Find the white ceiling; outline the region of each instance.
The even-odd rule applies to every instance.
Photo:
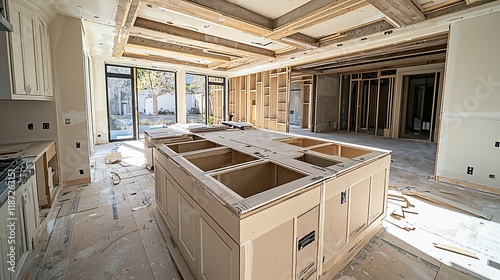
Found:
[[[348,29],[354,26],[357,26],[374,21],[385,17],[385,15],[372,5],[367,5],[367,6],[357,9],[349,13],[338,16],[331,19],[320,24],[306,29],[300,32],[304,34],[316,38],[320,38],[332,34]]]
[[[226,0],[227,2],[231,2],[247,9],[255,12],[269,18],[274,19],[295,9],[310,1],[311,0]]]
[[[259,47],[275,51],[287,47],[285,44],[270,40],[266,38],[257,36],[224,26],[213,23],[200,19],[174,12],[152,5],[152,8],[148,7],[145,3],[141,3],[139,10],[138,16],[159,22],[207,34]]]

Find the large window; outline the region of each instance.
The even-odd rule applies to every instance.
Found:
[[[143,137],[144,130],[158,128],[176,123],[176,108],[175,73],[169,72],[146,69],[137,69],[137,105],[139,114],[139,131],[140,137]]]
[[[110,141],[119,140],[136,139],[143,136],[144,130],[165,127],[176,122],[176,80],[175,73],[171,72],[120,66],[106,65],[106,73],[108,104],[108,121]]]
[[[206,76],[207,75],[191,74],[186,74],[186,119],[188,123],[218,124],[223,122],[225,82],[225,78]]]
[[[206,75],[186,74],[186,119],[188,123],[206,123],[206,95],[207,91],[206,84]]]
[[[110,140],[124,140],[136,138],[136,126],[134,121],[135,117],[134,102],[133,69],[129,67],[111,66],[106,64],[106,76],[108,105],[108,116],[109,136]]]

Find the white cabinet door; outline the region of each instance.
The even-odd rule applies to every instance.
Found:
[[[38,66],[38,70],[39,74],[41,95],[52,97],[53,96],[52,85],[52,73],[51,62],[50,45],[48,31],[48,26],[42,19],[38,17],[37,20],[37,30],[36,35],[39,48],[37,50]]]
[[[9,16],[14,29],[10,34],[11,38],[11,64],[13,84],[13,98],[25,96],[23,99],[29,99],[29,96],[40,99],[40,96],[52,96],[52,78],[50,58],[50,50],[48,36],[48,26],[36,13],[33,9],[12,0],[9,4]]]

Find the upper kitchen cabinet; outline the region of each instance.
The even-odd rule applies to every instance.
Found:
[[[0,98],[5,99],[30,100],[49,100],[53,97],[52,75],[50,53],[50,48],[48,36],[48,26],[42,18],[37,14],[36,9],[29,4],[22,1],[8,1],[8,16],[14,30],[11,33],[1,34],[0,45],[1,56],[4,56],[9,63],[1,65],[2,71],[0,78],[4,86],[0,88]]]

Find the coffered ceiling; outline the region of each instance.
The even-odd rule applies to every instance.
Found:
[[[358,60],[368,56],[356,54],[355,47],[348,52],[339,49],[354,41],[372,40],[378,36],[396,33],[416,33],[411,37],[417,42],[434,40],[420,46],[407,41],[404,47],[414,53],[414,49],[422,48],[425,53],[433,52],[433,46],[438,50],[446,49],[446,40],[441,32],[436,32],[435,37],[421,36],[415,30],[420,24],[453,15],[492,1],[488,0],[342,0],[152,0],[130,0],[102,1],[96,0],[52,0],[57,12],[82,18],[92,54],[104,58],[127,58],[222,71],[222,73],[234,73],[246,68],[262,65],[282,65],[286,62],[300,70],[333,71],[341,59],[349,56]],[[391,45],[395,51],[398,45],[382,37],[373,47],[380,49],[380,45]],[[377,54],[388,60],[394,51]],[[368,45],[360,46],[359,50],[370,49]]]

